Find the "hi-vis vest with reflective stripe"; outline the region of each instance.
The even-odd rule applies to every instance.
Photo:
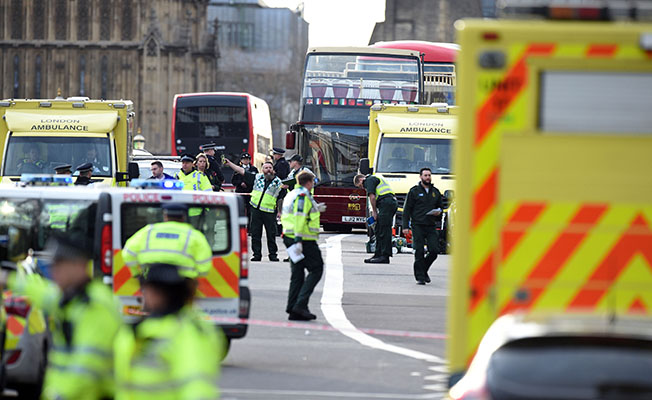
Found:
[[[219,361],[224,351],[224,341],[215,328],[204,321],[190,309],[184,309],[177,313],[158,317],[147,318],[134,328],[126,326],[121,329],[115,341],[116,400],[159,399],[163,400],[192,399],[219,399],[217,384],[219,376]]]
[[[293,239],[300,238],[303,240],[317,240],[319,235],[320,215],[316,202],[308,190],[303,187],[300,187],[291,191],[283,201],[281,221],[283,226],[283,231],[285,235]]]
[[[190,173],[186,174],[181,170],[176,173],[175,178],[182,181],[184,184],[184,190],[207,191],[212,191],[212,186],[207,176],[201,172],[194,170]]]
[[[202,233],[194,229],[190,224],[172,221],[146,225],[138,231],[125,243],[122,254],[125,265],[130,268],[132,276],[137,276],[146,271],[141,270],[144,265],[156,263],[164,263],[178,266],[180,274],[188,278],[195,278],[206,275],[211,268],[212,256],[212,250],[205,237]]]
[[[92,281],[78,294],[62,304],[60,290],[52,283],[35,274],[24,276],[13,276],[9,281],[10,288],[17,294],[26,295],[33,306],[45,310],[56,322],[52,335],[53,345],[48,355],[48,364],[43,390],[44,398],[77,399],[97,399],[113,397],[114,383],[112,366],[114,339],[121,324],[121,319],[117,310],[117,306],[109,288],[100,282]]]
[[[282,181],[277,177],[274,178],[265,189],[265,178],[263,172],[256,175],[253,189],[251,195],[250,205],[260,210],[260,211],[274,213],[278,196],[281,190]]]
[[[394,193],[391,189],[391,188],[381,176],[375,175],[371,175],[375,177],[380,181],[378,185],[376,187],[375,193],[377,197],[378,198],[385,195],[389,194],[393,195]]]

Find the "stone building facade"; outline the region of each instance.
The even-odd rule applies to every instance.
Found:
[[[158,153],[169,153],[172,99],[175,93],[215,90],[217,77],[217,50],[214,31],[207,23],[207,0],[0,0],[0,97],[5,98],[53,98],[60,88],[64,97],[75,96],[110,99],[129,99],[134,101],[137,114],[136,121],[147,141],[148,150]]]
[[[462,18],[477,17],[483,17],[483,5],[486,9],[486,0],[386,0],[385,21],[376,24],[370,40],[370,44],[382,41],[405,40],[421,40],[437,42],[455,42],[454,29],[453,25],[455,21]]]
[[[298,116],[304,61],[308,46],[308,24],[303,18],[300,11],[295,11],[285,8],[269,8],[261,0],[211,0],[208,13],[209,23],[217,26],[220,59],[218,65],[219,82],[217,87],[221,91],[238,91],[247,92],[264,99],[269,103],[275,146],[285,147],[285,132],[292,123],[296,122]]]

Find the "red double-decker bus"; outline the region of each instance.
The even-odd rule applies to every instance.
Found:
[[[200,92],[175,95],[173,105],[171,139],[172,137],[172,156],[188,153],[195,155],[200,152],[199,146],[206,143],[213,142],[223,147],[222,153],[234,162],[239,161],[241,153],[246,152],[252,154],[252,162],[259,168],[273,147],[271,121],[268,105],[264,100],[247,93],[229,92]],[[223,173],[227,182],[231,181],[232,170],[224,166]]]
[[[292,126],[286,137],[286,147],[303,156],[305,163],[316,175],[319,181],[315,188],[315,199],[327,203],[327,211],[320,216],[324,230],[350,231],[352,227],[365,227],[366,201],[365,191],[353,187],[353,177],[357,174],[360,158],[367,158],[369,130],[369,108],[376,103],[417,104],[422,101],[423,85],[423,73],[419,51],[365,47],[361,48],[311,48],[306,57],[302,95],[298,123]]]

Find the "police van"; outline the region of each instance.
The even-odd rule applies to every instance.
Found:
[[[163,221],[161,205],[167,203],[184,203],[189,207],[190,223],[204,234],[213,251],[212,268],[207,276],[199,279],[195,304],[217,325],[221,326],[228,339],[245,337],[247,325],[240,320],[249,316],[250,295],[248,284],[248,269],[249,263],[246,224],[243,201],[236,195],[226,193],[183,191],[181,182],[170,180],[166,181],[144,181],[151,188],[111,188],[99,189],[72,187],[4,187],[0,195],[0,217],[5,213],[14,213],[32,224],[24,233],[37,259],[47,260],[47,254],[43,253],[48,237],[58,231],[77,237],[80,235],[93,238],[93,250],[94,258],[91,265],[93,276],[111,286],[121,305],[123,315],[126,321],[135,321],[142,313],[142,299],[139,284],[122,261],[121,250],[128,238],[145,225]],[[40,262],[41,266],[47,276],[47,262]]]

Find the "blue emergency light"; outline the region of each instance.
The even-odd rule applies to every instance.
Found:
[[[44,184],[67,185],[73,183],[73,178],[69,175],[62,175],[40,174],[22,174],[20,178],[20,182],[35,185]]]
[[[146,189],[153,189],[176,190],[182,190],[184,186],[183,181],[169,179],[161,180],[139,179],[135,179],[130,182],[130,187]]]

